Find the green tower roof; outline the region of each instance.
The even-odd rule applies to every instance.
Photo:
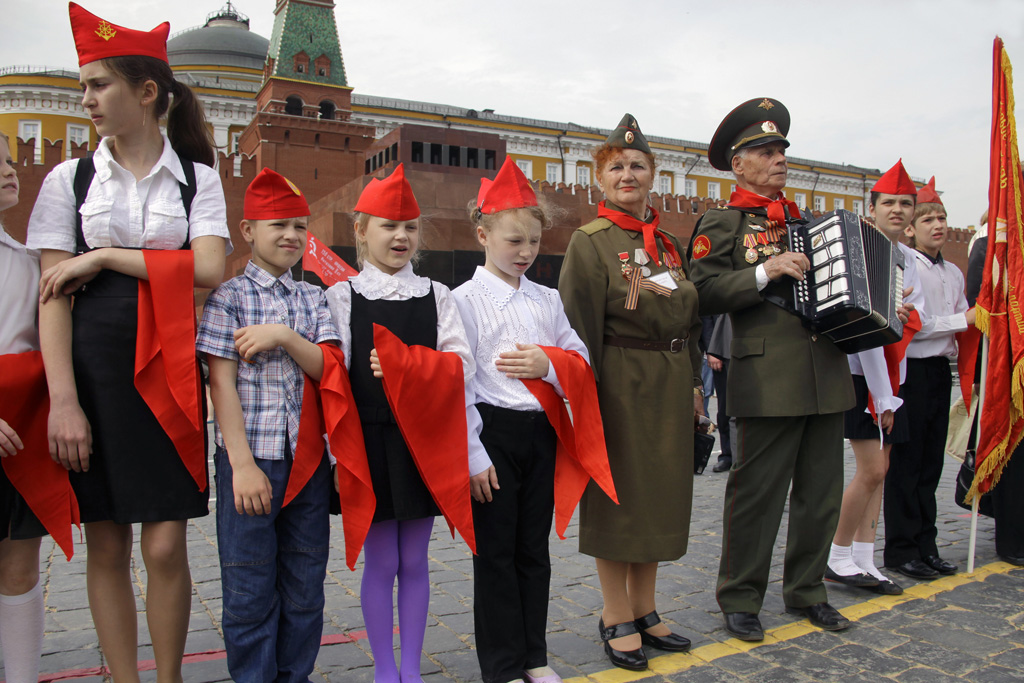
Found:
[[[275,20],[267,57],[274,60],[273,76],[327,85],[348,87],[334,13],[334,3],[330,0],[278,0],[275,12]],[[315,62],[325,56],[329,63],[322,76]],[[297,66],[303,61],[301,54],[306,57],[304,66]]]

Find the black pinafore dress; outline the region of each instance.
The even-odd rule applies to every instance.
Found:
[[[138,279],[118,272],[104,270],[74,294],[72,313],[72,356],[79,401],[92,429],[93,449],[88,472],[70,472],[70,481],[78,499],[82,522],[112,521],[120,524],[191,519],[208,514],[209,486],[200,491],[173,444],[134,385],[135,351],[137,332]],[[77,228],[77,253],[89,252],[80,223]],[[200,382],[199,404],[206,414],[203,386]]]
[[[434,293],[432,289],[424,296],[401,301],[369,300],[352,290],[351,328],[352,338],[350,380],[362,427],[376,503],[373,522],[414,519],[440,515],[440,510],[422,479],[386,400],[382,380],[374,377],[368,361],[373,346],[373,322],[384,326],[406,344],[437,348],[437,313]]]

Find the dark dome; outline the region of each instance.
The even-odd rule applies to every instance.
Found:
[[[204,26],[185,30],[172,37],[166,44],[170,66],[209,65],[263,70],[270,40],[250,31],[248,18],[236,11],[229,2],[224,8],[209,15]]]

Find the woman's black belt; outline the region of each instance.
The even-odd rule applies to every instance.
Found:
[[[668,351],[674,353],[678,353],[687,347],[688,343],[688,337],[678,338],[667,341],[653,341],[626,337],[608,336],[604,336],[604,345],[625,348],[656,351]]]

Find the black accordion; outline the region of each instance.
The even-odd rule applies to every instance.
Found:
[[[830,339],[841,350],[849,354],[895,342],[902,338],[903,326],[896,312],[903,302],[903,275],[906,265],[903,253],[885,234],[852,212],[837,210],[811,221],[791,223],[787,226],[790,250],[805,254],[812,265],[802,281],[794,281],[792,299],[766,295],[768,300],[799,316],[808,328]]]

